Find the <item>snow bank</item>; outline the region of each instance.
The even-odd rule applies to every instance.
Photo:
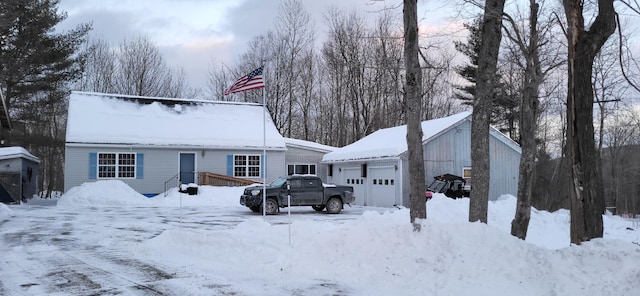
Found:
[[[187,206],[235,206],[242,207],[239,203],[239,198],[245,187],[226,187],[198,186],[198,195],[189,195],[185,193],[180,193],[177,188],[172,188],[165,194],[160,194],[152,198],[148,198],[140,194],[134,190],[125,183],[119,180],[101,180],[101,181],[85,183],[71,189],[60,198],[57,206],[66,207],[78,206],[107,207],[134,206],[172,207]]]
[[[471,291],[477,295],[582,295],[587,291],[595,295],[615,295],[634,294],[633,287],[638,287],[640,259],[640,248],[626,242],[598,239],[579,247],[566,248],[561,251],[548,250],[522,241],[496,228],[480,223],[442,223],[431,220],[422,221],[422,232],[414,232],[409,222],[409,209],[402,209],[384,213],[366,212],[357,220],[339,224],[323,221],[294,221],[291,225],[292,244],[288,243],[288,225],[271,224],[261,218],[250,219],[229,230],[207,232],[188,229],[171,229],[142,244],[147,252],[163,252],[166,258],[189,266],[191,262],[212,262],[204,268],[213,274],[223,273],[239,282],[248,281],[253,286],[265,286],[266,291],[276,292],[286,284],[282,279],[290,279],[297,284],[303,281],[327,283],[341,286],[346,294],[369,295],[395,295],[400,291],[405,295],[443,294],[448,295],[467,295]]]
[[[82,207],[86,206],[99,207],[138,206],[150,206],[151,203],[147,197],[137,192],[120,180],[101,180],[101,181],[82,183],[84,184],[72,188],[60,197],[57,204],[60,207]]]
[[[12,215],[12,211],[8,206],[3,203],[0,203],[0,219],[3,218],[8,217]]]

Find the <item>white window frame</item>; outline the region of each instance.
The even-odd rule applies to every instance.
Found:
[[[259,154],[233,154],[233,177],[256,178],[262,178],[262,156]]]
[[[137,159],[136,153],[130,152],[123,153],[117,152],[97,152],[97,179],[136,179],[137,167],[136,165]],[[113,155],[114,159],[102,159],[102,157],[108,155]],[[126,174],[130,174],[132,171],[132,175],[128,176],[123,176]],[[127,159],[125,155],[131,157]],[[110,176],[112,172],[114,176]],[[106,169],[107,168],[111,168],[111,170]],[[126,163],[120,163],[122,162],[128,162]],[[103,170],[100,168],[106,168]],[[130,168],[127,170],[124,168]]]

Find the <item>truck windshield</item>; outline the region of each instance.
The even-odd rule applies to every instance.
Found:
[[[283,178],[281,177],[275,180],[270,183],[270,186],[275,187],[279,187],[286,183],[286,178]]]

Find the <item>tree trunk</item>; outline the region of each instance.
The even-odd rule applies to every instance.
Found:
[[[529,45],[526,47],[528,52],[524,53],[526,61],[525,76],[525,82],[521,107],[520,118],[520,135],[522,152],[519,169],[519,180],[518,185],[516,214],[511,226],[511,234],[523,240],[526,238],[530,217],[532,193],[535,173],[537,148],[536,141],[536,125],[538,110],[538,102],[539,86],[543,78],[541,72],[538,51],[537,15],[539,6],[534,0],[530,0],[530,15],[529,19],[530,37]]]
[[[478,58],[478,69],[476,87],[476,94],[473,101],[471,148],[472,170],[472,181],[473,187],[471,192],[469,210],[469,222],[480,221],[487,224],[487,217],[489,193],[490,173],[489,146],[489,127],[491,114],[495,75],[501,39],[502,16],[505,0],[487,0],[485,4],[485,9],[482,27],[481,49]]]
[[[421,126],[421,84],[422,78],[418,55],[419,48],[418,43],[417,8],[417,0],[404,0],[404,9],[403,13],[404,25],[404,49],[406,73],[405,91],[404,98],[406,111],[407,131],[407,142],[409,158],[410,208],[410,221],[413,223],[415,231],[420,231],[420,224],[415,221],[417,219],[426,219],[425,184],[425,177],[424,162],[422,140],[423,134]]]
[[[571,163],[573,184],[570,193],[571,219],[570,234],[572,243],[579,244],[590,239],[603,236],[603,228],[602,215],[604,211],[604,196],[599,158],[594,137],[593,116],[593,105],[594,101],[592,79],[593,62],[596,55],[608,38],[616,30],[615,13],[612,0],[598,0],[598,15],[590,27],[589,31],[585,31],[582,0],[563,0],[567,22],[568,54],[568,85],[567,108],[567,150]]]

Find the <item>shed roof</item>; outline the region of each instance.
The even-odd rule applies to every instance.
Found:
[[[266,147],[271,150],[286,150],[285,141],[276,128],[267,112],[263,134],[263,106],[258,104],[247,103],[147,97],[81,92],[72,92],[69,102],[66,143],[95,144],[111,144],[165,146],[192,146],[214,148],[252,149]]]
[[[397,158],[408,150],[406,140],[406,125],[396,127],[381,129],[351,144],[324,155],[322,162],[338,162],[374,159]],[[436,137],[446,131],[457,126],[463,122],[471,119],[471,112],[466,111],[446,117],[424,121],[421,124],[423,132],[422,142],[425,143]],[[491,134],[497,137],[499,140],[509,142],[506,144],[518,149],[516,143],[493,128],[491,128]]]
[[[38,158],[30,153],[25,148],[17,146],[12,146],[14,147],[8,147],[0,148],[0,160],[8,159],[21,158],[27,159],[32,161],[38,163],[40,162]]]

